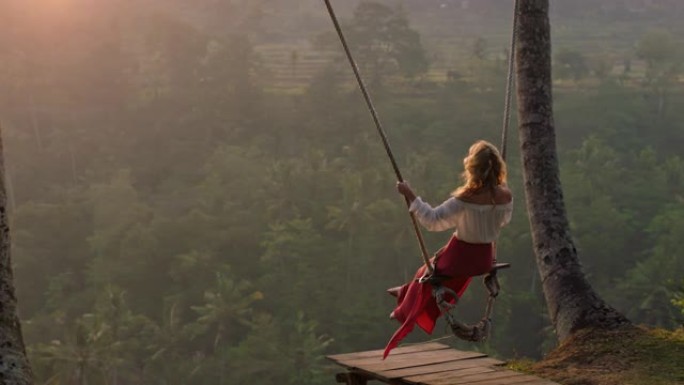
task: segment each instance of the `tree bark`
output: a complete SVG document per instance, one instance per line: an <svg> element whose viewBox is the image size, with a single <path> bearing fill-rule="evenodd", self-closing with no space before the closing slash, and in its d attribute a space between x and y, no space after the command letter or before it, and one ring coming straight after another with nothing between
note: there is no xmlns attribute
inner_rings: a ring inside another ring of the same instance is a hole
<svg viewBox="0 0 684 385"><path fill-rule="evenodd" d="M17 304L13 282L13 273L11 264L10 243L10 233L7 212L7 197L5 189L4 156L0 126L0 385L29 385L33 383L32 374L26 354L19 320L16 310Z"/></svg>
<svg viewBox="0 0 684 385"><path fill-rule="evenodd" d="M516 69L519 133L525 190L534 250L550 317L559 340L563 340L577 330L588 328L613 329L630 324L625 317L607 304L596 294L583 273L571 235L565 209L559 173L552 104L551 63L551 43L548 13L549 0L519 0L518 17L519 22L516 40Z"/></svg>

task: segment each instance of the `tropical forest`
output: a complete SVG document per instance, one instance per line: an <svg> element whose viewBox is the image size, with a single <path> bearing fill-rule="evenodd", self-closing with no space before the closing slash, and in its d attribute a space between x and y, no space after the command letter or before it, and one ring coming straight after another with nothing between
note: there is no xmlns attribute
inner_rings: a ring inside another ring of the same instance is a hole
<svg viewBox="0 0 684 385"><path fill-rule="evenodd" d="M0 250L0 323L10 323L23 343L31 382L5 382L1 384L82 385L319 385L334 383L339 369L326 355L382 349L400 325L389 317L397 302L385 290L410 281L423 262L405 200L397 192L397 179L323 0L1 0L0 5L0 120L5 198L0 208L7 244ZM539 246L526 190L538 181L525 179L527 144L519 133L523 118L515 89L509 106L506 100L515 0L332 0L339 21L403 177L423 200L438 206L462 183L463 160L473 142L482 139L507 149L508 186L513 194L513 217L496 242L496 259L512 265L498 274L501 290L493 309L491 335L481 343L456 339L441 317L431 336L416 328L402 343L402 347L438 340L456 350L481 352L509 363L508 367L567 384L684 384L684 22L684 2L677 0L549 0L555 143L564 208L580 270L593 292L640 331L639 338L601 337L581 353L592 373L576 371L558 352L568 340L557 329L555 311L546 299ZM476 276L454 310L458 318L473 323L481 317L489 294ZM449 240L452 231L422 231L426 247L433 254ZM3 353L13 344L0 338L0 372L19 365ZM502 144L502 124L509 109L510 131ZM610 360L614 352L632 349L635 356Z"/></svg>

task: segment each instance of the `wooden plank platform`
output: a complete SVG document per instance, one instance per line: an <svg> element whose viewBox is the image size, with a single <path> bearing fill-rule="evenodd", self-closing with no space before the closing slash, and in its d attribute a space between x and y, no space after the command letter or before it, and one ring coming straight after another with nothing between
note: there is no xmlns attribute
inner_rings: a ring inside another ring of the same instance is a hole
<svg viewBox="0 0 684 385"><path fill-rule="evenodd" d="M480 385L559 385L551 381L509 370L503 367L504 362L491 358L482 353L458 351L446 345L435 342L395 348L386 360L382 360L382 350L377 350L327 356L328 359L347 369L347 373L340 373L336 375L337 382L353 385L364 385L369 381L373 380L395 385L465 385L469 384Z"/></svg>

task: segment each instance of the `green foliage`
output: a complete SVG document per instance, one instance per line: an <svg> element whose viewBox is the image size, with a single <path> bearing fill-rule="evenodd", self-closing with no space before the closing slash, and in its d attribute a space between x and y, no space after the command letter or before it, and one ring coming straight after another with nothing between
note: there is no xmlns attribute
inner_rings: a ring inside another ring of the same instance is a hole
<svg viewBox="0 0 684 385"><path fill-rule="evenodd" d="M677 80L683 69L684 59L684 50L680 44L676 42L672 35L664 31L654 31L645 35L638 43L636 52L637 56L646 62L646 70L644 78L644 82L651 88L650 98L654 101L656 111L658 115L662 115L665 111L668 103L668 93L671 84Z"/></svg>
<svg viewBox="0 0 684 385"><path fill-rule="evenodd" d="M419 33L409 25L409 21L403 10L395 9L376 1L361 1L355 9L351 20L346 31L350 45L354 47L354 53L361 69L371 79L371 83L380 84L388 74L399 73L403 76L410 78L423 74L427 71L429 63L420 39ZM330 45L335 43L331 37L326 37L321 40L320 44Z"/></svg>
<svg viewBox="0 0 684 385"><path fill-rule="evenodd" d="M643 36L638 43L636 51L637 57L646 61L647 65L646 80L649 82L654 82L663 79L671 80L673 76L676 76L681 70L682 61L684 60L682 48L675 40L671 34L665 31L653 31Z"/></svg>
<svg viewBox="0 0 684 385"><path fill-rule="evenodd" d="M673 304L680 309L683 315L684 315L684 284L679 283L681 288L673 300ZM681 326L684 327L684 325Z"/></svg>
<svg viewBox="0 0 684 385"><path fill-rule="evenodd" d="M665 206L662 214L655 217L647 229L648 233L655 239L653 248L649 253L647 258L640 262L628 272L625 278L619 285L626 300L628 298L639 301L631 306L631 316L648 324L671 328L677 326L679 318L672 303L677 291L683 269L681 256L681 235L684 230L684 208L679 204Z"/></svg>
<svg viewBox="0 0 684 385"><path fill-rule="evenodd" d="M386 319L394 304L383 290L410 280L421 261L404 202L395 192L395 176L344 61L320 56L320 71L310 78L302 77L303 92L283 93L270 87L273 77L260 53L265 43L283 39L275 24L291 2L197 2L197 9L179 11L182 2L168 1L168 12L108 7L106 16L91 9L72 10L61 22L36 19L40 12L8 21L0 40L13 42L22 52L0 48L0 83L7 92L1 96L16 278L26 336L39 384L322 384L332 381L324 354L382 347L398 325ZM676 108L657 108L661 95L672 107L684 101L678 70L674 31L670 38L644 36L628 77L618 78L609 70L598 80L584 68L596 55L573 48L555 58L580 81L556 91L556 117L564 190L574 236L587 274L597 289L636 321L670 327L681 325L684 170L681 154L684 114ZM461 79L427 81L428 48L403 9L375 2L339 5L353 15L344 26L366 75L384 85L373 94L403 175L425 199L437 205L458 185L463 154L474 139L498 140L505 74L503 60L488 53L498 40L483 33L473 46L458 43L473 54L453 52ZM503 293L496 307L493 339L483 349L500 356L539 357L553 340L540 292L522 193L523 180L515 143L511 138L509 160L510 184L516 196L515 217L498 242L499 259L514 264L502 277ZM480 317L486 294L475 282L459 304L459 316L468 320ZM450 235L424 233L430 252L438 249ZM329 30L329 21L301 15L311 25ZM312 52L304 50L296 56L299 75ZM473 12L492 11L494 5L471 1ZM437 10L439 16L470 17L448 8ZM320 3L298 2L296 8L304 12ZM333 39L325 47L337 50L340 43ZM416 331L411 341L429 338ZM637 58L648 63L642 74ZM285 64L294 64L289 49ZM15 0L11 6L29 10Z"/></svg>
<svg viewBox="0 0 684 385"><path fill-rule="evenodd" d="M562 49L557 53L555 54L554 61L554 67L556 76L562 79L572 79L576 81L580 80L589 74L589 66L584 56L579 52L567 49Z"/></svg>
<svg viewBox="0 0 684 385"><path fill-rule="evenodd" d="M252 306L255 301L263 299L263 294L258 291L249 293L251 285L246 281L237 281L233 278L224 276L218 272L215 287L204 293L204 304L190 307L197 313L197 319L194 324L189 326L189 333L192 338L210 333L214 335L212 345L214 349L225 342L244 332L239 328L251 325Z"/></svg>
<svg viewBox="0 0 684 385"><path fill-rule="evenodd" d="M52 374L51 381L58 383L68 383L73 380L77 384L100 381L103 377L107 383L125 380L137 381L142 374L139 370L144 363L140 360L151 353L150 346L145 343L153 337L155 331L154 324L146 317L132 314L126 305L125 292L115 287L110 286L99 296L92 309L92 313L86 313L71 321L62 336L57 336L48 343L39 343L29 349L29 353L37 367L38 373L45 371Z"/></svg>
<svg viewBox="0 0 684 385"><path fill-rule="evenodd" d="M227 383L247 383L258 382L317 385L329 382L329 374L322 369L323 359L323 354L332 340L325 336L317 334L316 330L317 326L315 321L307 320L302 312L298 312L290 333L285 333L280 323L269 316L263 315L256 319L253 332L239 345L228 350L228 355L232 358L231 362L230 379ZM272 343L284 337L287 342L281 346Z"/></svg>

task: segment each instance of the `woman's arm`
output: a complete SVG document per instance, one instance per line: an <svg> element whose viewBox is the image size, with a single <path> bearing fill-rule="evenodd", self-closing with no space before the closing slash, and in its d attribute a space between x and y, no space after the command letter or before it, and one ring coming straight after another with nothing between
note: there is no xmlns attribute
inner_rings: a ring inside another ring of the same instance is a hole
<svg viewBox="0 0 684 385"><path fill-rule="evenodd" d="M442 231L456 226L458 214L461 212L462 206L459 201L454 198L450 198L438 206L434 208L420 198L416 196L410 187L407 181L397 182L397 189L401 194L405 196L407 200L410 204L409 211L413 213L418 221L429 231Z"/></svg>
<svg viewBox="0 0 684 385"><path fill-rule="evenodd" d="M452 197L448 199L438 206L433 208L431 205L425 202L418 196L413 202L409 209L423 226L430 231L443 231L451 228L455 228L458 222L459 215L462 211L463 205L456 199Z"/></svg>

